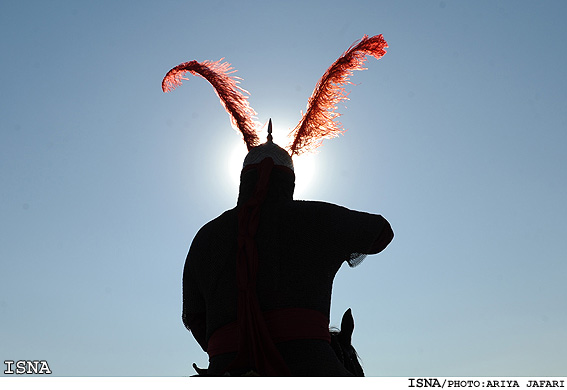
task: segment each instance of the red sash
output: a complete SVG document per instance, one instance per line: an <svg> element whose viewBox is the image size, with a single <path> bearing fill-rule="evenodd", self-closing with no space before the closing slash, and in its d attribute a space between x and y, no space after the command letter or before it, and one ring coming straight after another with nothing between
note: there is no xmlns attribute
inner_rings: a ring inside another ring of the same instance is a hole
<svg viewBox="0 0 567 390"><path fill-rule="evenodd" d="M250 199L240 207L238 214L238 242L236 275L238 292L236 340L238 353L234 361L227 367L227 371L254 368L261 376L287 376L291 374L285 362L274 344L260 307L256 291L256 281L259 263L258 252L255 237L259 226L261 207L267 195L271 173L275 162L270 158L266 158L255 166L258 170L258 179L254 193Z"/></svg>
<svg viewBox="0 0 567 390"><path fill-rule="evenodd" d="M287 341L305 339L315 339L324 340L330 343L329 320L323 313L316 310L301 308L283 308L269 311L262 313L263 319L270 334L270 338L274 344ZM238 322L234 322L220 328L213 333L208 342L207 354L211 357L226 353L234 352L238 351L238 344L239 340L238 335L239 331Z"/></svg>

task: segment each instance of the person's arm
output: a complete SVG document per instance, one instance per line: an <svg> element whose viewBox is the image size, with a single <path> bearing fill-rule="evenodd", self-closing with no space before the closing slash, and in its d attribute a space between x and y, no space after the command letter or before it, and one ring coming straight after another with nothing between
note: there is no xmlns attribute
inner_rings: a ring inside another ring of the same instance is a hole
<svg viewBox="0 0 567 390"><path fill-rule="evenodd" d="M195 268L193 262L198 260L199 256L199 245L195 242L198 241L196 237L192 244L186 260L183 275L183 298L182 319L185 326L192 334L203 350L207 351L206 330L206 309L205 302L199 287L197 277L195 274Z"/></svg>
<svg viewBox="0 0 567 390"><path fill-rule="evenodd" d="M194 337L201 347L206 353L208 345L206 338L206 313L204 312L202 313L193 313L187 314L183 316L183 321L186 327L190 330Z"/></svg>
<svg viewBox="0 0 567 390"><path fill-rule="evenodd" d="M387 220L380 216L384 220L384 225L381 231L378 236L374 241L371 247L368 252L368 254L375 254L379 253L386 248L388 244L392 241L394 237L394 233L391 226Z"/></svg>
<svg viewBox="0 0 567 390"><path fill-rule="evenodd" d="M320 214L326 214L324 231L328 238L327 245L330 250L342 254L344 260L348 262L349 266L354 267L361 263L366 255L376 254L384 250L394 237L393 231L388 221L380 215L352 210L337 205L327 204L324 211Z"/></svg>

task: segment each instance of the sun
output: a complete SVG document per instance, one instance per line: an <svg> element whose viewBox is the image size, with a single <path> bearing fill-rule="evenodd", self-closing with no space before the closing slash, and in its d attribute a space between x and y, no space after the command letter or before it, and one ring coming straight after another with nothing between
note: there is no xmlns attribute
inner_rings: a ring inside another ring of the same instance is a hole
<svg viewBox="0 0 567 390"><path fill-rule="evenodd" d="M305 153L301 155L293 157L294 170L295 174L295 184L294 199L301 199L306 196L309 190L313 190L313 184L317 167L315 155L312 153ZM240 182L240 173L242 169L242 165L247 152L246 147L242 141L238 140L232 149L227 165L227 171L233 184L238 186ZM285 147L291 143L291 139L288 136L291 128L287 126L277 126L274 122L273 133L273 141L281 147ZM261 130L267 133L267 126ZM261 141L265 143L265 139L261 137Z"/></svg>

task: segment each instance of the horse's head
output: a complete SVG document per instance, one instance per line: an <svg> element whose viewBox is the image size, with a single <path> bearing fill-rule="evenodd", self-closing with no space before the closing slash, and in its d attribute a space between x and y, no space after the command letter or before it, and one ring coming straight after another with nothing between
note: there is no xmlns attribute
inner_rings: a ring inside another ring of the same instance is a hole
<svg viewBox="0 0 567 390"><path fill-rule="evenodd" d="M364 376L364 372L360 364L357 352L351 343L352 339L352 335L354 328L354 321L350 307L343 315L341 323L341 327L340 331L335 330L331 330L331 345L338 358L349 372L356 376Z"/></svg>

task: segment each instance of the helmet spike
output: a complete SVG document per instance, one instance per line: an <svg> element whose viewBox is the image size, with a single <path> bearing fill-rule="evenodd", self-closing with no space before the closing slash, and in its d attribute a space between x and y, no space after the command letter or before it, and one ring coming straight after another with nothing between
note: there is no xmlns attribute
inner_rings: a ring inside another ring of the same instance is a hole
<svg viewBox="0 0 567 390"><path fill-rule="evenodd" d="M272 129L272 121L270 117L268 125L268 132L267 141L269 142L273 142Z"/></svg>

